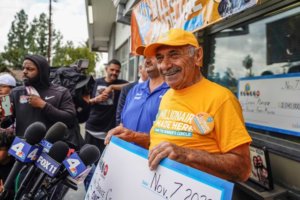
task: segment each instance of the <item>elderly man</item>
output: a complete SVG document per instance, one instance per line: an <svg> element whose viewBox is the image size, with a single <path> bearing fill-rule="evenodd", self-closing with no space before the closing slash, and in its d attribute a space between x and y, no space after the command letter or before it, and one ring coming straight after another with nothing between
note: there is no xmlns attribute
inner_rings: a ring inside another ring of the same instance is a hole
<svg viewBox="0 0 300 200"><path fill-rule="evenodd" d="M155 55L158 63L158 67L166 82L171 88L163 97L159 108L159 112L150 133L150 137L136 135L132 136L121 135L121 138L128 140L128 138L146 147L149 145L149 166L152 170L156 169L161 160L166 157L222 178L234 181L244 181L249 177L250 171L250 165L249 146L251 139L246 130L242 114L241 107L235 96L227 89L206 79L201 73L199 69L202 63L203 52L197 41L196 37L192 33L179 29L173 29L168 32L158 39L158 41L147 46L144 53L147 57Z"/></svg>

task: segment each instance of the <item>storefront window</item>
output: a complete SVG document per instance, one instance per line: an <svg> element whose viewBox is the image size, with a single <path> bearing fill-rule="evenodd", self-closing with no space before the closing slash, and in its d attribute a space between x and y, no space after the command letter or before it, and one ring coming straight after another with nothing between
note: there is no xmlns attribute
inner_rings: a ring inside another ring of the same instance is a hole
<svg viewBox="0 0 300 200"><path fill-rule="evenodd" d="M208 66L208 78L216 82L229 88L233 92L237 95L237 83L240 78L247 77L251 77L269 75L295 73L300 72L300 31L298 30L300 26L300 7L298 7L270 17L268 17L253 23L245 24L239 26L224 30L214 36L212 40L212 49L210 62Z"/></svg>
<svg viewBox="0 0 300 200"><path fill-rule="evenodd" d="M243 113L246 124L249 129L254 129L260 132L273 134L299 142L300 136L300 103L299 99L300 95L300 33L299 29L300 25L300 6L291 9L270 14L253 22L250 22L226 29L216 34L212 37L210 46L211 48L207 77L211 80L220 84L228 88L238 97L243 109Z"/></svg>

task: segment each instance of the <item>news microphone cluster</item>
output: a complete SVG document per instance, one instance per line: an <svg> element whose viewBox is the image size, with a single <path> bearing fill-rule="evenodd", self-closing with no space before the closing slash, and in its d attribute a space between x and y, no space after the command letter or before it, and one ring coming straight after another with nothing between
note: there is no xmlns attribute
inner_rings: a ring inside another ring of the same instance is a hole
<svg viewBox="0 0 300 200"><path fill-rule="evenodd" d="M22 168L26 165L31 162L33 162L37 159L38 155L41 151L39 147L35 145L37 145L45 135L46 131L46 128L44 124L40 122L36 122L27 127L25 131L24 136L24 140L20 139L21 138L16 137L10 149L9 150L9 154L15 157L16 161L13 166L4 184L4 191L1 193L0 198L1 200L7 198L8 191L12 189L14 182L18 174Z"/></svg>
<svg viewBox="0 0 300 200"><path fill-rule="evenodd" d="M67 144L62 141L67 130L67 126L60 122L55 123L46 133L46 126L40 122L36 122L27 127L25 131L24 141L17 136L8 152L16 158L16 162L9 175L4 185L4 191L0 196L0 200L5 200L6 192L12 188L15 179L20 171L28 170L23 173L24 177L16 193L15 198L17 200L33 200L44 199L54 193L57 186L63 184L77 191L77 184L85 179L91 169L91 165L97 161L100 156L100 152L96 146L87 144L82 147L79 152L74 152L68 157L69 148Z"/></svg>

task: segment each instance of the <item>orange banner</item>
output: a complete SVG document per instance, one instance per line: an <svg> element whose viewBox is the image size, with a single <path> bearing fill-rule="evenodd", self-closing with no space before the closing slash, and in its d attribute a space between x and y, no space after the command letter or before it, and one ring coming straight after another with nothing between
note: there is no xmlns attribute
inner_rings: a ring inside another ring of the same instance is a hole
<svg viewBox="0 0 300 200"><path fill-rule="evenodd" d="M239 12L257 4L258 0L141 0L134 8L132 13L131 34L132 43L131 47L132 53L135 53L135 49L140 45L146 45L156 40L160 34L165 32L172 28L182 28L188 31L196 31L214 23L224 18Z"/></svg>

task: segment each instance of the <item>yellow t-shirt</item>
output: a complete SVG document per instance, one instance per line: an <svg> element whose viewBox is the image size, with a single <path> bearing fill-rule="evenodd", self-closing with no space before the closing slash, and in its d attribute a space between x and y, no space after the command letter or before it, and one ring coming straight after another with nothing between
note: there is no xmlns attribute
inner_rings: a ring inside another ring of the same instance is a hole
<svg viewBox="0 0 300 200"><path fill-rule="evenodd" d="M202 150L212 153L225 153L244 143L249 143L252 141L245 127L240 104L234 95L227 89L204 78L202 78L199 82L187 88L180 90L175 90L171 89L163 96L156 119L150 133L150 149L162 142L167 141L178 145L179 146ZM207 113L212 117L214 126L210 132L206 134L201 134L194 131L192 125L194 118L194 116L199 113Z"/></svg>

